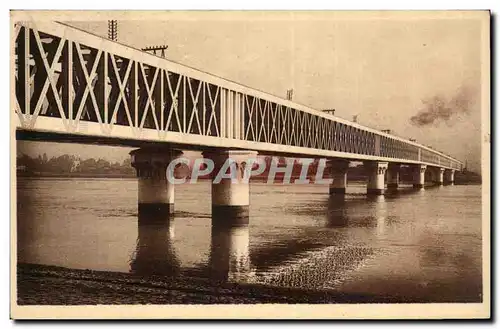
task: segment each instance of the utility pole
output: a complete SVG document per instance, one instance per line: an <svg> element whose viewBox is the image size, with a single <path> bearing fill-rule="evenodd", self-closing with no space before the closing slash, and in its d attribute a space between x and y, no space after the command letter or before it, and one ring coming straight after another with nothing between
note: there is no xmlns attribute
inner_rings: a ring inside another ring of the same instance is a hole
<svg viewBox="0 0 500 329"><path fill-rule="evenodd" d="M118 33L118 25L116 20L108 20L108 39L112 40L113 41L117 41Z"/></svg>
<svg viewBox="0 0 500 329"><path fill-rule="evenodd" d="M165 51L167 50L168 46L169 45L162 45L158 46L153 46L140 49L143 51L149 52L153 52L154 55L157 55L156 51L161 51L160 56L161 54L161 57L165 58Z"/></svg>

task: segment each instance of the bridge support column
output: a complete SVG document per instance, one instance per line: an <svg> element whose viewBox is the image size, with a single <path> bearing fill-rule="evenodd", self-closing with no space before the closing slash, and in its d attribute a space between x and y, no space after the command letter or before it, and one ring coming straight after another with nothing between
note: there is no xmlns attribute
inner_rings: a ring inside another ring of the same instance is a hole
<svg viewBox="0 0 500 329"><path fill-rule="evenodd" d="M388 162L370 161L365 161L364 165L367 171L368 177L367 194L372 195L383 195L385 187L385 173L388 167Z"/></svg>
<svg viewBox="0 0 500 329"><path fill-rule="evenodd" d="M453 185L454 183L454 178L455 170L453 169L446 169L444 172L444 183L447 185Z"/></svg>
<svg viewBox="0 0 500 329"><path fill-rule="evenodd" d="M389 163L387 173L387 188L390 189L397 189L399 185L400 165L400 164L393 163Z"/></svg>
<svg viewBox="0 0 500 329"><path fill-rule="evenodd" d="M425 172L427 168L427 165L419 164L420 165L415 165L413 169L413 187L419 189L424 188L425 180Z"/></svg>
<svg viewBox="0 0 500 329"><path fill-rule="evenodd" d="M131 165L136 169L138 180L138 206L139 218L147 218L153 221L162 221L168 218L174 211L174 185L167 180L166 173L167 168L170 162L181 155L181 151L166 149L153 149L142 148L130 152L131 158Z"/></svg>
<svg viewBox="0 0 500 329"><path fill-rule="evenodd" d="M347 181L347 172L349 165L349 161L341 159L334 159L328 161L328 165L333 182L330 184L329 193L331 195L343 195L346 193Z"/></svg>
<svg viewBox="0 0 500 329"><path fill-rule="evenodd" d="M433 178L433 183L436 185L443 185L444 168L433 168L432 176Z"/></svg>
<svg viewBox="0 0 500 329"><path fill-rule="evenodd" d="M257 157L257 152L253 151L233 150L223 150L217 151L203 152L203 156L214 161L214 169L212 173L212 186L211 190L212 198L212 225L225 225L230 226L245 225L249 223L249 182L243 181L244 169L248 161Z"/></svg>

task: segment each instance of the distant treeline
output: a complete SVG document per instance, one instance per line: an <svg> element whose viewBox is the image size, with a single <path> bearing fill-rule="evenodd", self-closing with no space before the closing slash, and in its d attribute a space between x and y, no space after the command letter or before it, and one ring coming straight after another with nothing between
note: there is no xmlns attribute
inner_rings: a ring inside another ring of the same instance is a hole
<svg viewBox="0 0 500 329"><path fill-rule="evenodd" d="M96 159L92 158L82 159L76 156L66 154L56 157L48 158L46 154L33 158L26 154L22 154L17 156L17 175L22 176L57 177L91 177L114 178L132 178L136 176L135 170L131 165L129 157L121 162L110 162L102 158ZM455 172L455 184L481 184L481 175L468 171ZM362 164L349 167L348 172L348 181L365 181L367 177L366 171ZM189 166L182 164L175 168L175 177L190 177L194 160L192 160ZM252 180L263 181L267 181L271 165L272 157L266 156L264 159L266 163L266 168L264 172L259 175L251 178ZM411 183L413 179L412 168L403 166L400 172L400 180L403 182ZM317 158L309 167L307 178L314 182L318 168L319 161ZM296 160L292 172L292 181L299 178L303 166ZM284 173L277 173L274 181L278 183L283 181ZM286 158L280 156L279 161L279 166L283 168L286 164ZM321 177L326 178L329 177L327 168ZM202 179L209 179L208 175L199 178Z"/></svg>
<svg viewBox="0 0 500 329"><path fill-rule="evenodd" d="M18 175L27 176L51 176L74 177L135 177L135 170L130 163L130 159L126 159L122 163L116 162L110 162L104 159L97 159L91 158L83 160L76 156L66 154L56 157L48 158L45 153L35 158L22 154L17 157L17 171Z"/></svg>
<svg viewBox="0 0 500 329"><path fill-rule="evenodd" d="M48 158L46 154L33 158L26 154L22 154L17 157L17 175L22 176L61 177L135 177L136 173L134 168L131 165L130 159L126 159L122 162L110 162L102 158L96 159L92 158L86 159L82 159L76 156L66 154L56 157ZM175 172L175 177L183 177L190 178L194 160L188 165L183 164L176 167ZM351 167L349 170L349 179L360 180L365 178L363 167ZM264 157L266 164L266 168L264 172L251 178L257 180L267 180L272 161L272 157ZM307 175L309 179L314 180L317 172L319 160L315 160L309 167ZM302 165L296 160L292 172L291 179L296 179L301 175ZM275 176L275 182L282 182L285 173L277 173ZM279 160L279 167L286 166L286 158L281 157ZM209 176L203 176L199 179L209 179ZM322 177L327 178L327 169Z"/></svg>

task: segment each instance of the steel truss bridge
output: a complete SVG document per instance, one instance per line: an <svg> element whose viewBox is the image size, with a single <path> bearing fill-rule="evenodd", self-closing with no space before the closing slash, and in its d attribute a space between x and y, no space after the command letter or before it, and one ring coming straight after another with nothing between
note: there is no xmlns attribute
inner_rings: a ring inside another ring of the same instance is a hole
<svg viewBox="0 0 500 329"><path fill-rule="evenodd" d="M47 21L15 22L11 59L13 61L11 70L14 117L18 138L29 136L52 136L60 141L79 140L109 142L125 145L141 145L149 143L167 143L188 149L224 148L253 150L263 153L294 155L394 162L405 164L424 164L436 167L460 170L463 164L454 158L418 143L357 124L287 100L259 91L80 30L60 23Z"/></svg>

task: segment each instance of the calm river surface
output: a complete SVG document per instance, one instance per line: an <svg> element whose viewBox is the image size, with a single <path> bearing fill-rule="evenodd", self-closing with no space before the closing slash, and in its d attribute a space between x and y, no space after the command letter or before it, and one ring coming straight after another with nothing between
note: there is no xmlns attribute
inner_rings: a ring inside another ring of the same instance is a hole
<svg viewBox="0 0 500 329"><path fill-rule="evenodd" d="M455 186L433 187L418 192L404 187L398 194L371 198L364 195L365 185L350 184L344 201L329 198L327 185L269 185L262 183L251 183L250 226L212 231L211 224L210 185L209 181L175 186L176 215L174 220L164 225L138 225L137 202L137 181L133 179L90 179L18 178L18 262L60 266L71 268L167 275L182 275L238 282L247 282L278 286L333 290L347 293L376 294L413 297L434 300L481 301L481 186Z"/></svg>

